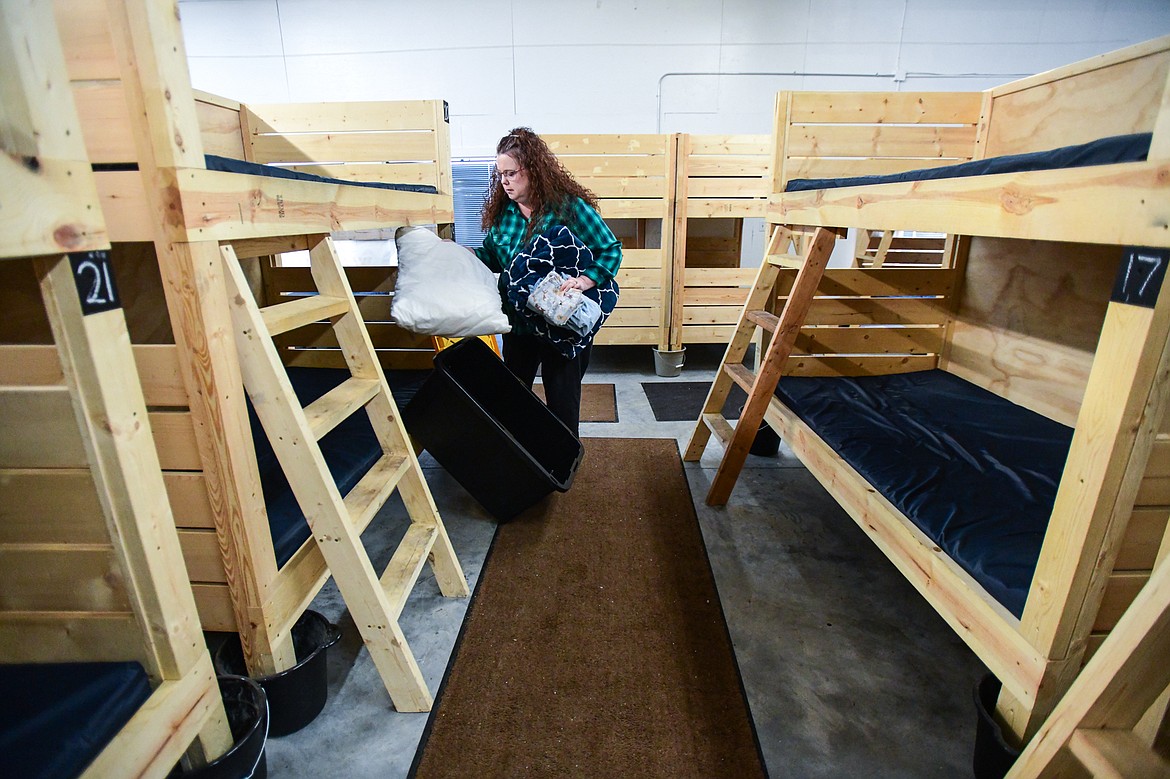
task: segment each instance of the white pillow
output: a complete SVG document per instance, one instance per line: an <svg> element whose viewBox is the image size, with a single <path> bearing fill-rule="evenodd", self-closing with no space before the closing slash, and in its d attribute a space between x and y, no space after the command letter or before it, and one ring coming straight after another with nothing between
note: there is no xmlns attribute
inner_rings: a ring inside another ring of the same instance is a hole
<svg viewBox="0 0 1170 779"><path fill-rule="evenodd" d="M455 243L443 240L426 228L401 228L396 237L398 260L398 275L391 305L391 317L402 327L415 333L453 337L474 336L509 332L511 327L503 311L495 276L471 251Z"/></svg>

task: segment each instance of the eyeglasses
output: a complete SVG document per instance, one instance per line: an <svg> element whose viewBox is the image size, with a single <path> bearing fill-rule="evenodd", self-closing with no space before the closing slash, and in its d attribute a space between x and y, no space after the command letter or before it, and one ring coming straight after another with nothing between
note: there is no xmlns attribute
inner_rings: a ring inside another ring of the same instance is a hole
<svg viewBox="0 0 1170 779"><path fill-rule="evenodd" d="M498 170L497 172L501 181L509 181L517 177L523 171L523 167L515 170Z"/></svg>

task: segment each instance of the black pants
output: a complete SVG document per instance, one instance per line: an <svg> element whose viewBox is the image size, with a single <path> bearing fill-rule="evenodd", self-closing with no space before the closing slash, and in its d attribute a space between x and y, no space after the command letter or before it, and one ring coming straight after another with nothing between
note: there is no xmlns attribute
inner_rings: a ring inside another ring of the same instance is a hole
<svg viewBox="0 0 1170 779"><path fill-rule="evenodd" d="M539 367L541 374L548 407L575 435L579 435L581 382L588 366L592 343L571 360L566 359L556 348L532 334L510 334L503 335L503 356L505 364L525 385L531 388Z"/></svg>

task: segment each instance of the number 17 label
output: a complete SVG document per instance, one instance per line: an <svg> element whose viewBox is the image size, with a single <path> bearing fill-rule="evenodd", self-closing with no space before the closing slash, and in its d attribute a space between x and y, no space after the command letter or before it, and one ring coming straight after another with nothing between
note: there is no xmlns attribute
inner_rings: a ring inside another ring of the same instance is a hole
<svg viewBox="0 0 1170 779"><path fill-rule="evenodd" d="M1111 300L1150 308L1156 304L1170 258L1170 250L1157 248L1139 247L1129 247L1125 250L1115 283Z"/></svg>

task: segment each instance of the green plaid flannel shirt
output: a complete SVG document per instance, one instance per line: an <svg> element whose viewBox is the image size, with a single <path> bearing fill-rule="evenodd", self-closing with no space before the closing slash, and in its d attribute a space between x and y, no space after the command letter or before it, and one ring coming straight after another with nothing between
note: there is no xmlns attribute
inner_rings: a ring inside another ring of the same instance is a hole
<svg viewBox="0 0 1170 779"><path fill-rule="evenodd" d="M593 252L594 264L583 273L599 285L613 278L618 271L621 260L621 244L598 213L582 199L577 197L565 225ZM521 213L517 205L510 201L506 206L501 217L490 229L485 237L482 247L475 249L477 255L494 273L502 272L520 250L528 227L528 221ZM554 225L553 215L548 215L533 233L538 234Z"/></svg>

